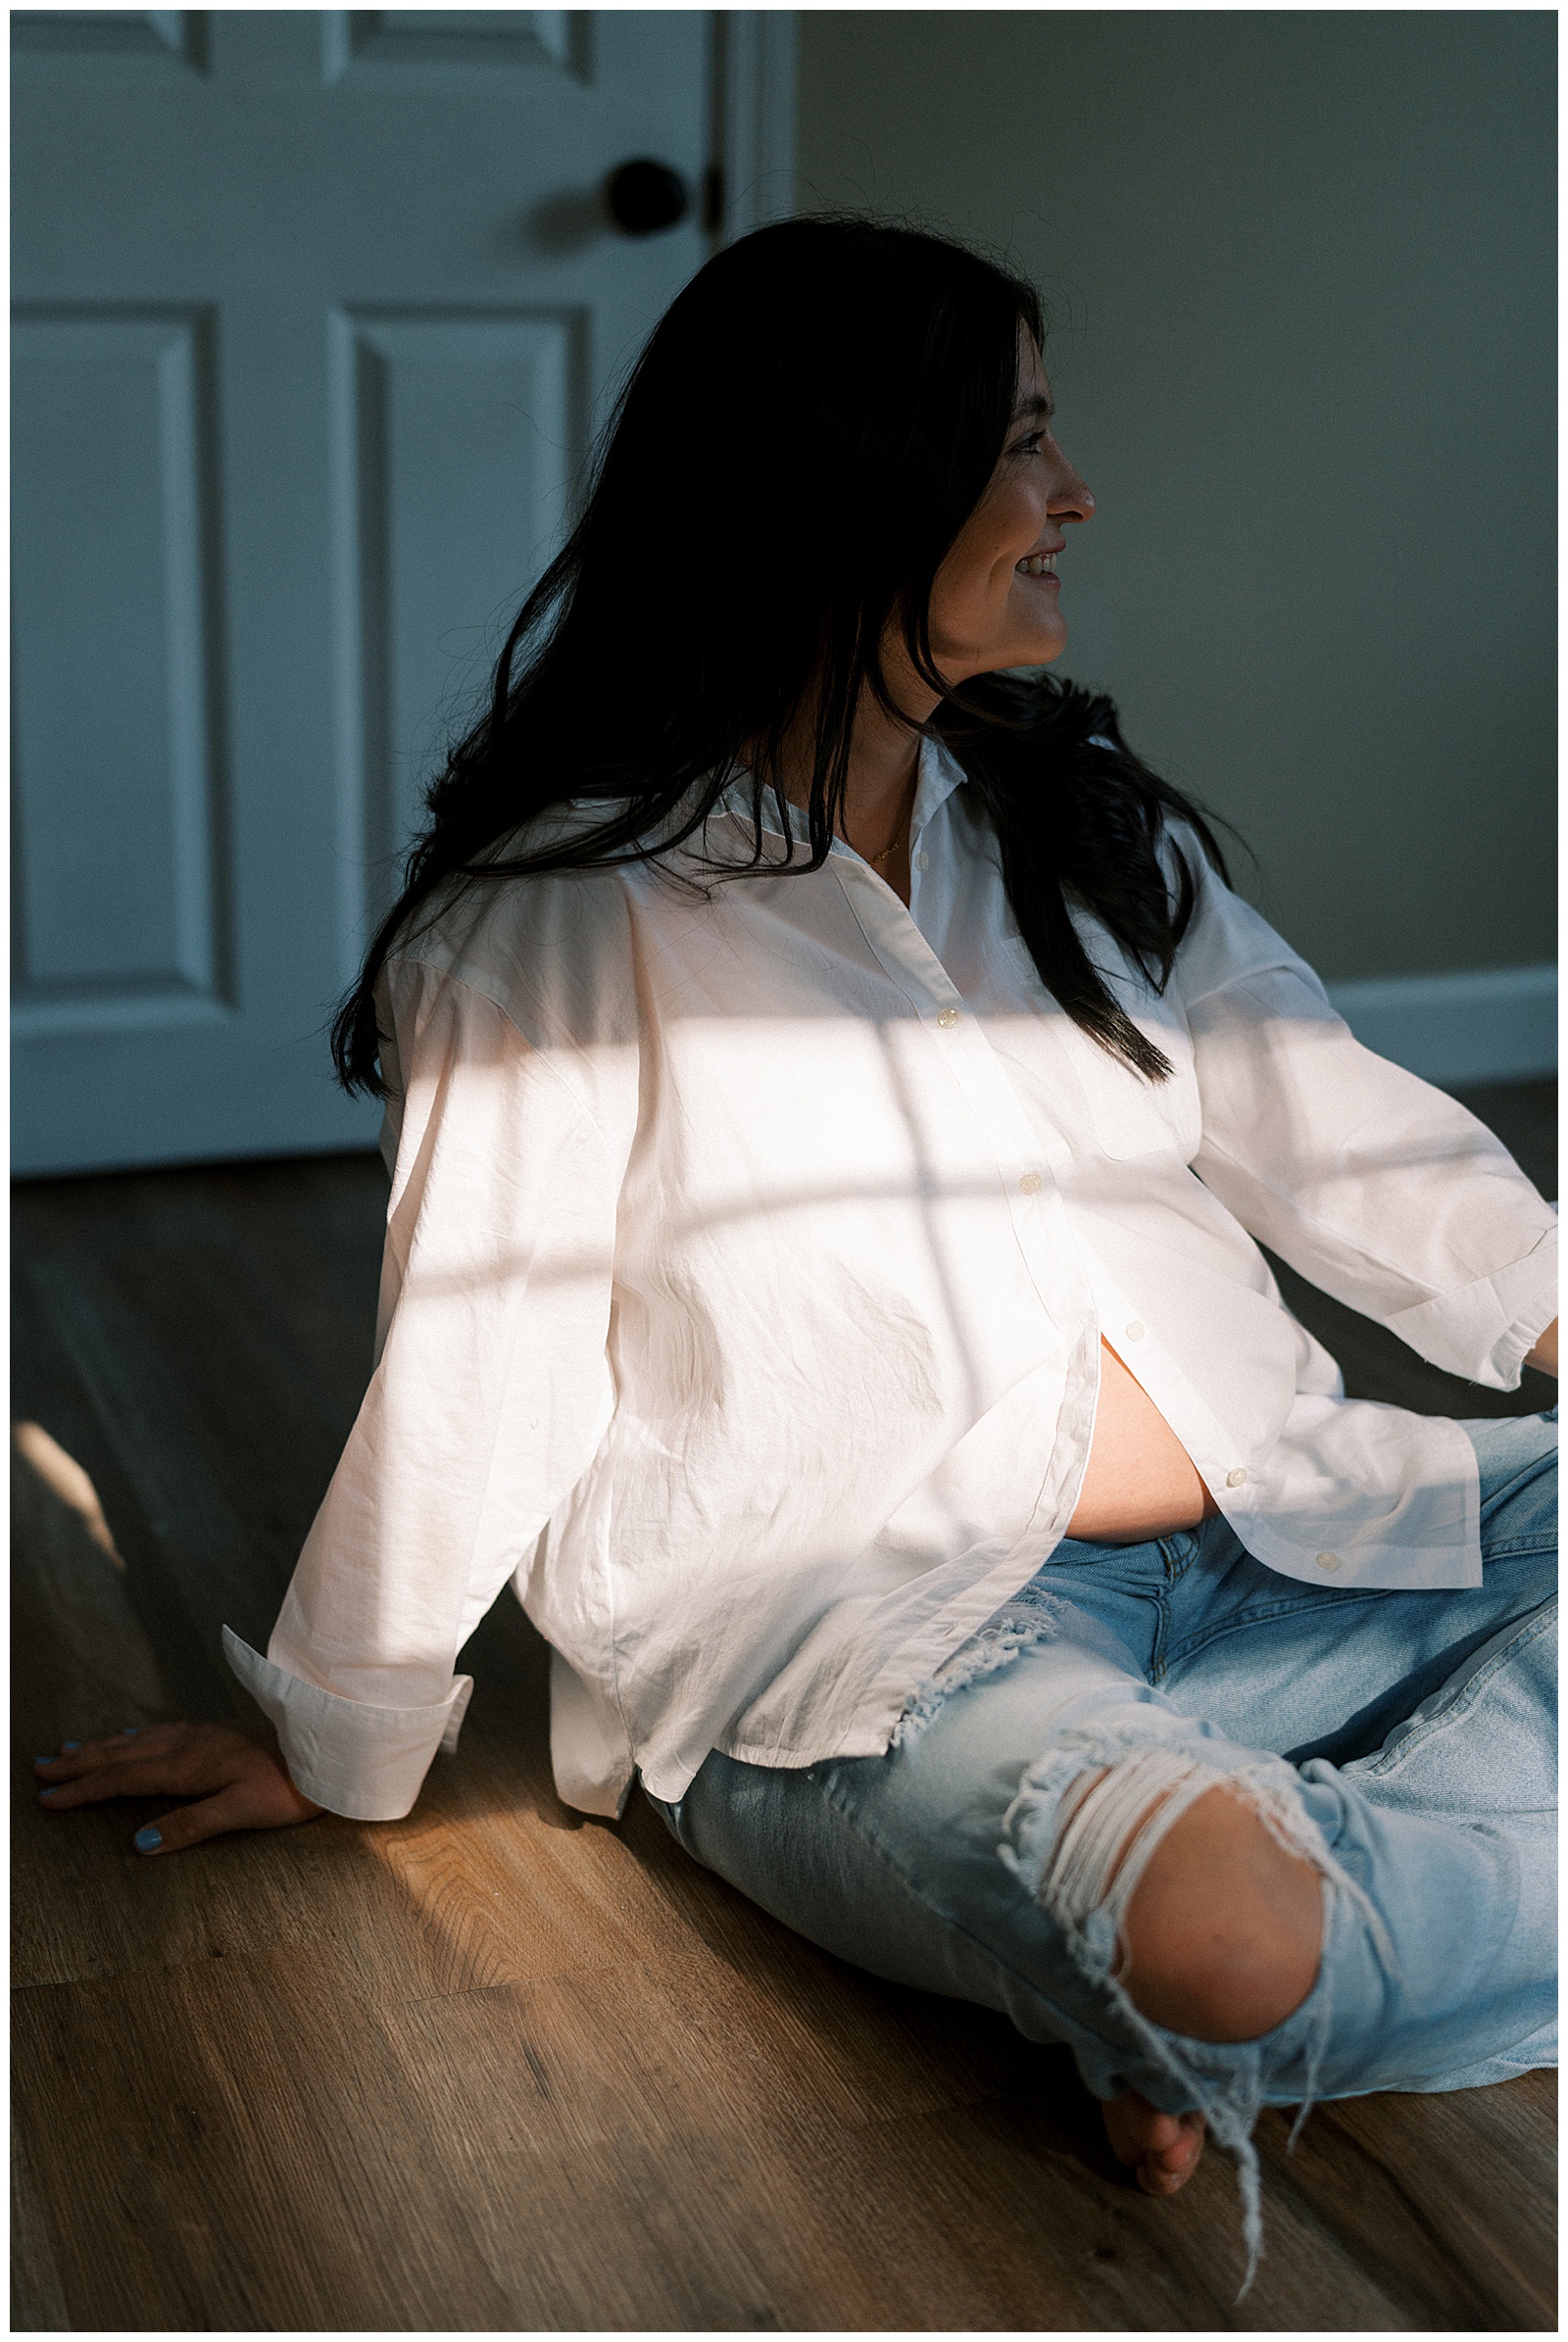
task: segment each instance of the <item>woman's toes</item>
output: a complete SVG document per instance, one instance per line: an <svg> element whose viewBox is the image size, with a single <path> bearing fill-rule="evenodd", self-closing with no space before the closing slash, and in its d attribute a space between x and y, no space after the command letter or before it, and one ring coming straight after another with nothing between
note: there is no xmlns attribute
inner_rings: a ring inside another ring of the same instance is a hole
<svg viewBox="0 0 1568 2342"><path fill-rule="evenodd" d="M1170 2195L1187 2183L1200 2156L1204 2135L1203 2117L1194 2113L1172 2116L1151 2104L1138 2093L1130 2090L1102 2108L1108 2140L1118 2159L1134 2169L1139 2184L1150 2194Z"/></svg>
<svg viewBox="0 0 1568 2342"><path fill-rule="evenodd" d="M1183 2117L1183 2136L1173 2145L1146 2154L1136 2170L1140 2185L1152 2194L1172 2194L1186 2184L1197 2166L1203 2145L1203 2124L1200 2117Z"/></svg>
<svg viewBox="0 0 1568 2342"><path fill-rule="evenodd" d="M1176 2193L1190 2179L1200 2157L1204 2136L1204 2124L1201 2116L1187 2115L1177 2119L1181 2126L1180 2136L1174 2141L1147 2152L1138 2168L1139 2183L1150 2193L1163 2195Z"/></svg>

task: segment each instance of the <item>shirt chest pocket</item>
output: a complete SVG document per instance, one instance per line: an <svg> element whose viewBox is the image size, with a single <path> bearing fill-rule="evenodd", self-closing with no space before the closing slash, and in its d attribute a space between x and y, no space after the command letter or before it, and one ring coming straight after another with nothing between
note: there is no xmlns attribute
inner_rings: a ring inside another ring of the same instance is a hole
<svg viewBox="0 0 1568 2342"><path fill-rule="evenodd" d="M1113 977L1109 988L1143 1033L1160 1049L1173 1068L1169 1078L1152 1083L1085 1034L1054 1000L1046 999L1051 1033L1071 1069L1085 1101L1095 1136L1105 1154L1116 1160L1172 1150L1189 1163L1197 1153L1201 1139L1201 1117L1192 1040L1174 1011L1143 990L1135 1000L1131 982ZM1039 991L1039 979L1025 943L1009 938L1009 950ZM1091 953L1102 970L1108 964L1102 943Z"/></svg>

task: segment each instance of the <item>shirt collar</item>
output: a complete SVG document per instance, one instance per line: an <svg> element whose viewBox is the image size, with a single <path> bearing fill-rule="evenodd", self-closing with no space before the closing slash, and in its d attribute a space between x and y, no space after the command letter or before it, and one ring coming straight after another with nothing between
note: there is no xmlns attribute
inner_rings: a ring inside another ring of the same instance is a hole
<svg viewBox="0 0 1568 2342"><path fill-rule="evenodd" d="M910 849L952 794L966 781L964 771L946 745L928 734L921 740L917 762L917 775L910 826ZM753 816L751 773L744 771L722 793L713 810L735 814L749 825ZM763 832L780 839L786 834L780 825L778 807L770 791L762 797L761 819ZM787 806L791 834L799 843L809 844L808 822L805 809L791 803ZM831 851L859 858L844 841L834 838Z"/></svg>
<svg viewBox="0 0 1568 2342"><path fill-rule="evenodd" d="M927 735L921 745L910 833L911 849L923 830L956 789L965 783L966 775L951 750L939 740Z"/></svg>

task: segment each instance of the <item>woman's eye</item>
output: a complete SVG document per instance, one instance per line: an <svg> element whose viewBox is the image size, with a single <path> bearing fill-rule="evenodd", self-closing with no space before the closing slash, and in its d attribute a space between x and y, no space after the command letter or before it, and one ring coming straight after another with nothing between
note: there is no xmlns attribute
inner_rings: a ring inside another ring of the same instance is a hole
<svg viewBox="0 0 1568 2342"><path fill-rule="evenodd" d="M1031 456L1039 453L1045 435L1042 430L1027 435L1017 443L1015 450L1018 454Z"/></svg>

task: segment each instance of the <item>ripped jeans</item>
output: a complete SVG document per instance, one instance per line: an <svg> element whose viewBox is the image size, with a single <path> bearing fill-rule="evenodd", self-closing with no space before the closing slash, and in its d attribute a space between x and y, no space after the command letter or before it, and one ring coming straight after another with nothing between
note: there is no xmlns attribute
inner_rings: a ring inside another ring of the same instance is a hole
<svg viewBox="0 0 1568 2342"><path fill-rule="evenodd" d="M1250 2276L1261 2239L1252 2128L1258 2107L1385 2090L1434 2091L1476 2086L1555 2062L1555 1710L1556 1414L1466 1422L1480 1464L1484 1585L1475 1590L1393 1591L1298 1584L1250 1557L1224 1519L1130 1547L1063 1541L1030 1583L912 1700L887 1753L785 1771L710 1754L678 1806L658 1808L687 1851L800 1933L873 1974L1001 2010L1029 2039L1068 2042L1089 2090L1106 2100L1131 2087L1171 2114L1199 2110L1239 2161ZM1196 1796L1229 1781L1283 1842L1321 1874L1325 1936L1317 1978L1304 2003L1261 2038L1225 2045L1174 2034L1142 2016L1116 1978L1119 1919L1154 1845ZM1098 1786L1064 1802L1063 1791L1103 1767Z"/></svg>

